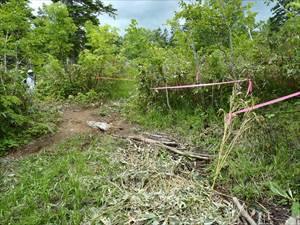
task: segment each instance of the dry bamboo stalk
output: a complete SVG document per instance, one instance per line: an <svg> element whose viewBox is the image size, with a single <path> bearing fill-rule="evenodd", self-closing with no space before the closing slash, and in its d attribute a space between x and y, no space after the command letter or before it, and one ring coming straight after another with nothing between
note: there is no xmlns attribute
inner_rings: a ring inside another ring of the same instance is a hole
<svg viewBox="0 0 300 225"><path fill-rule="evenodd" d="M248 213L240 203L238 199L235 197L231 198L233 199L233 202L237 207L240 212L240 213L247 221L250 225L257 225L257 224Z"/></svg>
<svg viewBox="0 0 300 225"><path fill-rule="evenodd" d="M140 136L130 136L127 138L134 140L143 142L153 144L157 146L163 147L164 148L170 151L179 155L180 155L184 156L201 160L211 160L212 158L212 156L206 155L197 154L195 153L182 151L177 149L173 147L168 146L164 144L159 141L147 138Z"/></svg>

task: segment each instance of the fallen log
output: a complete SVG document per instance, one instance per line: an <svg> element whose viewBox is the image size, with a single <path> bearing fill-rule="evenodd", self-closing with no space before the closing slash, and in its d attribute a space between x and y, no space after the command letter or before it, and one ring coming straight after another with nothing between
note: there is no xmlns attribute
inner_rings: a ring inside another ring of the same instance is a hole
<svg viewBox="0 0 300 225"><path fill-rule="evenodd" d="M173 147L178 147L179 144L173 139L170 138L164 134L153 134L145 132L144 134L143 132L143 137L150 138L150 139L158 141L166 145Z"/></svg>
<svg viewBox="0 0 300 225"><path fill-rule="evenodd" d="M212 160L213 156L204 154L197 154L192 152L182 151L176 148L166 145L159 141L148 138L146 138L142 136L128 136L129 139L141 142L143 142L156 145L157 146L162 147L166 149L171 152L187 157L193 158L201 160Z"/></svg>

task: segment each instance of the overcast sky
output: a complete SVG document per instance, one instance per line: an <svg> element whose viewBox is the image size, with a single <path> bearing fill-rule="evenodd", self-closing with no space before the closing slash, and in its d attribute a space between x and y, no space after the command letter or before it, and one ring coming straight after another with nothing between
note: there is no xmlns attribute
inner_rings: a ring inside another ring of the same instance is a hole
<svg viewBox="0 0 300 225"><path fill-rule="evenodd" d="M178 2L177 0L103 0L104 3L111 4L118 10L116 18L114 19L106 15L100 16L100 20L101 24L109 24L116 27L120 29L121 33L123 33L125 28L126 28L132 19L137 19L140 25L151 29L160 27L169 19L173 16L174 12L179 9ZM254 2L255 4L253 10L258 13L257 20L264 20L271 16L270 7L264 5L263 0L243 0L246 2ZM49 0L31 0L31 7L36 10L41 7L43 3L48 4L52 2Z"/></svg>

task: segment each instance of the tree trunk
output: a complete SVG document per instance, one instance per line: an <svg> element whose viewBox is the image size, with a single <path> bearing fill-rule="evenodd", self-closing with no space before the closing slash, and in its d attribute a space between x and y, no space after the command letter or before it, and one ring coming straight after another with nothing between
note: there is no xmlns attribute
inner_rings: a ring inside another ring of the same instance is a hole
<svg viewBox="0 0 300 225"><path fill-rule="evenodd" d="M5 95L6 93L6 88L4 84L4 79L3 81L2 72L0 75L1 85L3 88Z"/></svg>
<svg viewBox="0 0 300 225"><path fill-rule="evenodd" d="M253 41L252 32L251 34L251 30L247 25L247 29L249 36L250 40Z"/></svg>
<svg viewBox="0 0 300 225"><path fill-rule="evenodd" d="M196 83L197 83L201 82L201 78L200 65L198 54L195 47L194 42L192 42L191 46L193 51L195 63L196 75L195 79Z"/></svg>
<svg viewBox="0 0 300 225"><path fill-rule="evenodd" d="M8 35L8 34L7 32L5 36L4 49L4 71L6 74L7 70L7 52L6 54L7 49Z"/></svg>
<svg viewBox="0 0 300 225"><path fill-rule="evenodd" d="M234 52L232 40L232 31L230 27L228 27L229 33L229 38L230 54L230 68L231 74L234 78L235 77L234 64Z"/></svg>
<svg viewBox="0 0 300 225"><path fill-rule="evenodd" d="M16 63L15 68L17 72L19 68L18 50L18 45L16 45L15 54L15 59Z"/></svg>

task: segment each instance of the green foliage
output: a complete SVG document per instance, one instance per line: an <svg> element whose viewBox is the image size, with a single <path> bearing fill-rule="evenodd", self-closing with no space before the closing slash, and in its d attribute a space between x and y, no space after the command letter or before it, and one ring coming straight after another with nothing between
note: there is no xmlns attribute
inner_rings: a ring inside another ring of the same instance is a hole
<svg viewBox="0 0 300 225"><path fill-rule="evenodd" d="M85 105L89 103L98 102L102 100L103 98L104 97L100 94L96 92L92 89L91 90L84 94L79 92L76 96L70 95L69 94L68 100L72 101L70 102L76 102L74 103Z"/></svg>
<svg viewBox="0 0 300 225"><path fill-rule="evenodd" d="M270 182L270 188L272 192L276 195L280 196L292 202L291 210L292 212L292 216L296 217L300 215L300 206L299 199L297 199L294 197L292 192L291 189L289 189L286 191L283 190L275 183Z"/></svg>
<svg viewBox="0 0 300 225"><path fill-rule="evenodd" d="M102 1L98 0L52 0L52 2L60 2L65 4L69 11L70 15L76 26L76 33L73 34L71 42L74 47L70 56L73 62L76 61L81 51L83 50L86 43L86 34L84 28L85 24L89 21L95 25L99 25L99 20L98 16L104 13L106 13L111 16L114 16L116 13L116 9L113 8L111 4L106 5Z"/></svg>
<svg viewBox="0 0 300 225"><path fill-rule="evenodd" d="M55 57L65 63L67 59L73 46L70 42L72 36L76 30L76 26L70 17L67 8L64 4L57 3L46 6L44 5L43 9L38 17L33 21L35 28L30 34L30 40L27 44L28 52L38 52L37 58L38 57L43 54L47 55L51 55Z"/></svg>
<svg viewBox="0 0 300 225"><path fill-rule="evenodd" d="M115 98L128 96L131 92L135 90L135 82L125 80L129 75L124 76L120 75L123 70L124 59L120 56L112 53L105 54L100 51L91 49L82 52L79 59L78 64L67 65L65 68L56 58L49 56L47 62L41 70L43 77L38 85L38 96L44 99L49 97L53 99L64 99L68 98L73 99L78 97L77 102L81 102L80 98L87 98L87 101L100 100L102 101L104 96ZM106 76L117 80L105 80ZM128 65L127 68L134 69ZM93 96L89 95L94 92ZM126 72L129 73L130 69Z"/></svg>
<svg viewBox="0 0 300 225"><path fill-rule="evenodd" d="M13 138L15 134L14 133L14 128L19 128L19 129L29 120L26 116L22 114L20 108L21 102L19 98L15 96L7 95L6 96L2 95L0 98L0 109L1 113L0 118L1 125L0 134L1 145L0 146L0 155L5 148L10 148L17 147L18 145L17 141Z"/></svg>
<svg viewBox="0 0 300 225"><path fill-rule="evenodd" d="M20 73L1 73L1 77L3 82L8 83L8 85L1 86L0 93L0 121L1 125L0 130L0 138L1 142L0 147L0 155L3 150L7 148L16 147L18 143L14 138L16 135L16 129L20 129L28 122L28 118L26 115L27 108L26 105L27 99L26 94L24 97L25 88L21 86ZM18 78L15 76L19 76Z"/></svg>
<svg viewBox="0 0 300 225"><path fill-rule="evenodd" d="M172 46L165 48L161 48L158 42L151 42L149 36L150 32L142 28L138 28L134 20L130 25L124 39L124 52L127 57L137 63L140 67L139 81L140 81L139 95L142 99L140 102L142 106L147 105L156 104L164 106L170 105L175 108L189 105L197 107L205 107L209 106L226 107L226 103L231 92L231 88L223 87L221 91L215 91L214 88L209 89L187 90L169 93L167 97L165 92L155 93L150 88L158 86L185 84L197 82L209 83L210 82L227 80L247 76L248 71L245 70L247 65L237 62L237 59L247 61L245 48L239 49L240 45L251 47L249 34L254 28L254 18L255 14L250 12L250 6L242 6L242 1L237 0L221 4L215 1L211 1L203 4L197 1L191 4L181 2L182 10L176 14L175 18L169 22L172 29ZM183 26L180 24L183 19L185 22ZM199 81L195 80L197 76L201 79ZM144 50L142 46L148 46ZM166 103L168 100L170 104Z"/></svg>
<svg viewBox="0 0 300 225"><path fill-rule="evenodd" d="M11 0L13 1L8 1L0 5L0 60L1 58L0 70L7 72L9 68L14 68L18 69L20 63L19 60L19 54L24 51L23 47L26 42L26 36L29 31L30 27L30 22L31 12L28 6L28 2L24 0ZM10 62L13 61L14 63Z"/></svg>
<svg viewBox="0 0 300 225"><path fill-rule="evenodd" d="M50 133L54 133L56 130L56 124L58 116L56 110L50 109L44 109L36 104L29 103L24 106L25 103L23 102L17 97L13 95L0 95L0 120L1 124L0 135L0 155L5 154L7 150L19 147L24 144L28 142L33 138Z"/></svg>
<svg viewBox="0 0 300 225"><path fill-rule="evenodd" d="M277 1L271 0L266 1L270 3L271 2L276 4L274 5L272 9L273 15L270 19L271 27L272 30L278 31L283 24L291 17L300 15L300 4L299 0L275 0Z"/></svg>
<svg viewBox="0 0 300 225"><path fill-rule="evenodd" d="M132 20L130 24L126 30L126 33L124 37L124 41L122 47L122 52L129 60L136 59L145 58L147 55L147 50L150 44L150 40L149 30L148 30L144 28L140 28L138 27L138 23L136 20Z"/></svg>
<svg viewBox="0 0 300 225"><path fill-rule="evenodd" d="M40 73L44 75L43 76L38 83L38 95L42 98L49 96L55 99L58 99L62 97L68 97L68 95L77 93L79 91L74 84L74 78L73 71L77 68L73 65L71 69L70 67L70 73L67 74L60 61L54 57L53 56L49 56L47 60L47 64L44 65Z"/></svg>
<svg viewBox="0 0 300 225"><path fill-rule="evenodd" d="M0 73L1 79L5 85L1 85L0 90L0 155L3 155L9 149L16 148L32 139L33 137L37 137L44 134L54 132L56 127L55 124L57 117L56 109L48 109L44 111L44 107L40 107L35 98L29 94L26 90L25 84L23 84L23 74L19 71L11 71L7 73Z"/></svg>
<svg viewBox="0 0 300 225"><path fill-rule="evenodd" d="M125 55L139 66L139 91L140 103L142 107L155 104L167 108L167 98L168 96L171 107L176 108L179 104L179 109L188 105L205 107L209 106L227 109L229 98L231 94L231 86L224 86L191 90L183 90L167 93L163 91L157 93L153 92L152 87L159 86L186 84L198 82L205 83L218 82L229 80L251 78L255 84L255 90L254 95L262 100L272 98L281 94L292 92L299 89L299 75L298 32L299 17L290 17L277 33L269 36L270 30L266 25L258 28L255 22L255 13L251 12L251 5L243 5L241 0L228 1L230 2L216 1L208 1L202 4L197 1L193 3L181 3L182 8L169 23L172 29L172 45L164 48L157 47L158 43L151 42L147 30L137 27L137 23L133 21L127 30L125 37L123 51ZM144 50L142 46L148 46ZM181 20L185 21L183 25Z"/></svg>
<svg viewBox="0 0 300 225"><path fill-rule="evenodd" d="M88 41L87 44L88 49L84 50L79 57L78 64L80 68L80 72L81 76L77 78L84 84L87 90L94 88L95 89L99 88L102 82L101 77L106 77L104 76L112 77L120 74L122 59L116 55L118 50L117 45L119 36L116 30L112 28L107 25L98 27L89 22L86 25L86 33Z"/></svg>

